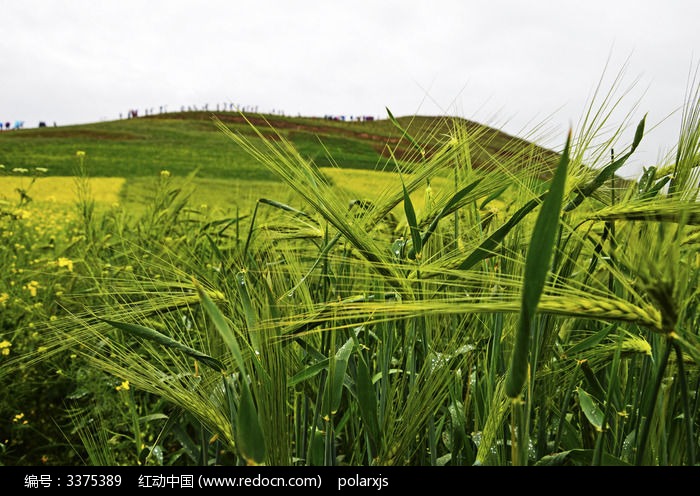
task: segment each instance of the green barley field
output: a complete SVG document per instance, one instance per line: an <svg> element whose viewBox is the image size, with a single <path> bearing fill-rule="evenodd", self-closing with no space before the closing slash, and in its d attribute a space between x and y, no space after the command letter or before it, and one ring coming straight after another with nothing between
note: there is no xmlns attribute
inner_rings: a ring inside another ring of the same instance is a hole
<svg viewBox="0 0 700 496"><path fill-rule="evenodd" d="M363 122L227 113L175 113L75 126L0 132L0 464L8 466L375 466L696 465L699 442L700 337L698 333L700 94L696 89L686 100L674 158L667 163L647 164L638 181L624 180L616 175L645 137L646 118L633 123L634 138L625 143L600 137L612 124L610 98L597 102L557 150L547 150L474 122L448 117L403 116Z"/></svg>

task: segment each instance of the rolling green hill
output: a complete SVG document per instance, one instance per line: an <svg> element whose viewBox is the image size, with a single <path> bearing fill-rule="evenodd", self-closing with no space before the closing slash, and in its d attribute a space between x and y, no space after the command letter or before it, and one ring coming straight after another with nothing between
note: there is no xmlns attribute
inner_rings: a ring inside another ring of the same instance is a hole
<svg viewBox="0 0 700 496"><path fill-rule="evenodd" d="M0 133L0 162L7 171L17 168L47 168L47 175L66 176L74 174L77 150L85 151L90 175L127 178L151 176L166 168L176 175L185 175L197 168L199 178L270 180L277 179L239 149L221 133L212 120L214 115L232 129L254 136L248 120L267 138L278 139L282 137L290 141L303 156L312 159L318 167L334 166L370 170L393 170L392 152L398 162L409 163L421 159L415 147L389 119L346 122L320 118L286 117L271 115L244 115L232 112L186 112L165 114L82 125L26 129ZM516 153L530 143L480 124L464 121L480 147L472 152L472 166L488 167L490 159ZM455 118L414 116L397 118L400 125L429 153L454 131ZM556 153L537 147L541 160L549 162L556 160Z"/></svg>

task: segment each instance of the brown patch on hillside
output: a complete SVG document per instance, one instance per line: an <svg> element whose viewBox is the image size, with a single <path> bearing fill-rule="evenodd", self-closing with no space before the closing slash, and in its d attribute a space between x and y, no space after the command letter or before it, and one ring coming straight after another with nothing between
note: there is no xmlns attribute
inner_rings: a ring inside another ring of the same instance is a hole
<svg viewBox="0 0 700 496"><path fill-rule="evenodd" d="M332 125L336 122L320 118L304 118L304 123L298 119L273 116L267 116L263 117L257 114L249 114L241 115L237 113L205 112L183 112L167 114L167 116L149 116L149 118L163 118L189 120L196 119L205 120L214 117L226 124L235 124L242 125L249 124L260 130L264 129L298 131L312 134L341 136L363 140L367 140L393 144L400 142L399 137L377 133L371 133L364 130L355 130L348 128L349 124L362 126L363 122L356 122L352 121L344 122L344 126ZM316 120L319 122L307 122Z"/></svg>

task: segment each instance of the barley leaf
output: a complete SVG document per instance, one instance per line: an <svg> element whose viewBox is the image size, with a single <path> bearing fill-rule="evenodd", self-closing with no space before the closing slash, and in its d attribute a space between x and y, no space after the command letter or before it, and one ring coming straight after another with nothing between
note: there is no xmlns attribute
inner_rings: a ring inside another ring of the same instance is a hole
<svg viewBox="0 0 700 496"><path fill-rule="evenodd" d="M637 127L633 143L630 152L629 152L602 169L592 181L579 190L578 195L574 198L565 206L564 211L567 212L572 210L582 203L584 199L590 196L602 185L608 180L613 177L616 171L626 162L636 149L642 138L644 130L646 115L640 122Z"/></svg>
<svg viewBox="0 0 700 496"><path fill-rule="evenodd" d="M424 159L425 155L425 151L421 145L404 129L396 119L388 108L386 108L389 118L393 125L399 129L404 137L406 137L410 142L419 152Z"/></svg>
<svg viewBox="0 0 700 496"><path fill-rule="evenodd" d="M335 234L333 238L323 247L320 253L306 273L297 283L292 289L287 292L287 294L290 294L297 290L307 279L311 275L318 265L320 263L323 261L330 251L340 239L342 235L340 232Z"/></svg>
<svg viewBox="0 0 700 496"><path fill-rule="evenodd" d="M589 421L599 432L603 430L604 413L600 408L594 398L581 388L577 388L577 390L581 410Z"/></svg>
<svg viewBox="0 0 700 496"><path fill-rule="evenodd" d="M615 328L615 324L610 324L594 334L572 346L566 350L566 356L572 356L592 348L602 342L610 333Z"/></svg>
<svg viewBox="0 0 700 496"><path fill-rule="evenodd" d="M329 396L328 409L325 413L327 415L336 413L339 408L342 395L342 389L344 385L349 358L353 348L353 339L350 337L336 353L333 359L329 365L330 388L328 392Z"/></svg>
<svg viewBox="0 0 700 496"><path fill-rule="evenodd" d="M205 311L231 352L240 371L241 385L239 401L237 405L234 431L238 450L249 465L256 465L263 462L265 455L265 448L264 437L255 405L248 384L249 376L235 335L229 326L224 315L214 303L200 284L195 279L194 283ZM231 404L235 404L235 393L231 390L230 381L225 381L227 393Z"/></svg>
<svg viewBox="0 0 700 496"><path fill-rule="evenodd" d="M487 205L492 201L500 197L510 186L506 185L493 193L483 200L479 207L480 209L484 209L486 205Z"/></svg>
<svg viewBox="0 0 700 496"><path fill-rule="evenodd" d="M266 451L264 434L261 427L259 417L247 381L242 381L240 402L238 406L236 428L236 440L240 453L246 460L249 465L260 465L264 460Z"/></svg>
<svg viewBox="0 0 700 496"><path fill-rule="evenodd" d="M413 258L420 255L422 249L421 236L417 223L415 212L413 205L402 178L401 179L404 197L404 208L410 230L413 243Z"/></svg>
<svg viewBox="0 0 700 496"><path fill-rule="evenodd" d="M516 337L506 384L506 394L512 398L519 396L527 376L530 333L535 313L549 272L558 230L562 203L565 189L571 137L570 131L565 147L550 187L543 202L532 233L526 256L525 268L520 317Z"/></svg>
<svg viewBox="0 0 700 496"><path fill-rule="evenodd" d="M453 211L453 210L465 196L475 188L483 179L482 177L466 186L454 194L433 220L424 234L422 240L422 245L424 247L430 237L435 231L440 220Z"/></svg>
<svg viewBox="0 0 700 496"><path fill-rule="evenodd" d="M643 137L646 117L646 114L637 126L630 153L635 151L641 141Z"/></svg>
<svg viewBox="0 0 700 496"><path fill-rule="evenodd" d="M178 350L194 358L204 364L218 371L225 371L224 365L216 359L210 356L200 352L173 339L153 329L140 325L114 321L103 319L98 317L98 319L118 329L145 339L156 342L157 344Z"/></svg>
<svg viewBox="0 0 700 496"><path fill-rule="evenodd" d="M288 387L293 388L298 384L311 378L315 376L323 370L327 369L330 361L329 357L325 359L315 363L307 367L290 378L287 382Z"/></svg>
<svg viewBox="0 0 700 496"><path fill-rule="evenodd" d="M537 207L546 195L546 193L536 198L531 200L522 207L500 227L495 231L474 250L457 268L461 270L468 270L477 263L493 255L496 248L510 231L529 213L536 207Z"/></svg>
<svg viewBox="0 0 700 496"><path fill-rule="evenodd" d="M288 212L303 216L311 220L316 223L316 219L315 219L310 215L306 213L295 208L277 201L263 198L259 198L258 202L281 209Z"/></svg>
<svg viewBox="0 0 700 496"><path fill-rule="evenodd" d="M254 310L248 290L245 271L241 271L236 275L236 279L238 290L243 308L249 333L252 337L256 325L257 315ZM255 349L260 349L257 345Z"/></svg>
<svg viewBox="0 0 700 496"><path fill-rule="evenodd" d="M361 417L363 421L370 443L372 456L376 456L380 445L381 433L377 413L377 397L367 363L362 355L358 352L357 365L357 374L355 388Z"/></svg>
<svg viewBox="0 0 700 496"><path fill-rule="evenodd" d="M593 460L594 451L590 449L574 449L549 455L543 457L534 464L537 466L590 466ZM602 464L606 466L629 466L629 464L618 458L603 452L602 460Z"/></svg>
<svg viewBox="0 0 700 496"><path fill-rule="evenodd" d="M666 176L658 180L654 185L653 185L643 194L639 197L644 199L651 198L658 195L658 194L666 185L671 179L671 176Z"/></svg>
<svg viewBox="0 0 700 496"><path fill-rule="evenodd" d="M224 341L231 352L241 373L245 376L247 376L246 366L242 356L238 342L234 333L229 326L224 315L214 303L200 284L196 281L194 281L195 286L204 309Z"/></svg>

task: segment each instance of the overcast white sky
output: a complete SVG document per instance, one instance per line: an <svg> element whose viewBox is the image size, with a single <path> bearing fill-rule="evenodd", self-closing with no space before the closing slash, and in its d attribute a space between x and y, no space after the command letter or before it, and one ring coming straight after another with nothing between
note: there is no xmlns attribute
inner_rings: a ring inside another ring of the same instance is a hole
<svg viewBox="0 0 700 496"><path fill-rule="evenodd" d="M117 119L134 109L155 111L232 104L293 115L369 115L386 119L386 106L395 115L455 115L493 125L515 135L525 136L543 121L547 132L540 142L552 148L561 148L567 128L578 125L599 82L605 95L618 75L622 77L616 95L622 97L616 126L629 116L632 129L646 112L650 130L625 172L630 177L671 151L680 130L680 112L700 54L700 1L696 0L543 0L520 1L492 0L295 0L0 0L0 120L35 128L40 121L65 125Z"/></svg>

